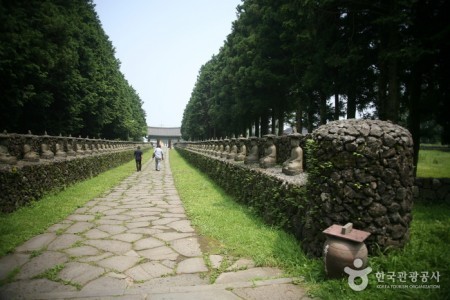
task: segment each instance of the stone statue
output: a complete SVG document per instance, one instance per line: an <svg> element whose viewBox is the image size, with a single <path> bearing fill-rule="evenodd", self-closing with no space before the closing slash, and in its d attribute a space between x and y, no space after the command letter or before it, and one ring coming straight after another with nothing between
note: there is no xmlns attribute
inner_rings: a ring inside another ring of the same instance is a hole
<svg viewBox="0 0 450 300"><path fill-rule="evenodd" d="M257 143L257 138L256 136L252 136L251 138L250 136L250 142L251 146L250 150L249 155L245 157L244 163L246 164L257 163L259 162L259 151Z"/></svg>
<svg viewBox="0 0 450 300"><path fill-rule="evenodd" d="M69 140L67 143L67 155L70 156L76 156L76 153L73 149L72 143Z"/></svg>
<svg viewBox="0 0 450 300"><path fill-rule="evenodd" d="M87 155L91 155L92 153L92 151L90 145L87 143L85 143L84 146L84 150Z"/></svg>
<svg viewBox="0 0 450 300"><path fill-rule="evenodd" d="M219 142L219 148L217 153L217 157L222 157L222 153L224 152L224 143L222 139Z"/></svg>
<svg viewBox="0 0 450 300"><path fill-rule="evenodd" d="M55 156L58 157L65 157L67 156L66 152L62 151L64 150L62 149L61 148L59 140L55 145Z"/></svg>
<svg viewBox="0 0 450 300"><path fill-rule="evenodd" d="M44 143L42 143L41 146L41 156L39 156L43 159L52 159L54 158L54 154L49 148L48 144Z"/></svg>
<svg viewBox="0 0 450 300"><path fill-rule="evenodd" d="M246 138L240 136L238 140L239 150L237 154L234 159L236 161L244 161L246 157L247 153L245 142Z"/></svg>
<svg viewBox="0 0 450 300"><path fill-rule="evenodd" d="M224 150L221 155L220 157L223 158L227 158L227 156L230 151L230 143L229 139L225 138L224 141L225 146Z"/></svg>
<svg viewBox="0 0 450 300"><path fill-rule="evenodd" d="M231 140L231 144L229 153L228 153L226 158L229 159L234 159L237 154L237 147L236 138L232 138Z"/></svg>
<svg viewBox="0 0 450 300"><path fill-rule="evenodd" d="M39 161L39 157L37 153L34 151L33 150L31 146L27 143L28 144L24 144L23 149L24 155L23 159L26 161L34 162L38 162Z"/></svg>
<svg viewBox="0 0 450 300"><path fill-rule="evenodd" d="M276 147L274 144L275 135L271 134L268 134L264 136L266 141L265 144L265 148L264 155L265 156L260 159L259 164L261 168L267 168L274 167L276 164Z"/></svg>
<svg viewBox="0 0 450 300"><path fill-rule="evenodd" d="M18 159L14 156L11 156L9 153L7 146L2 143L1 145L0 143L0 163L9 164L16 164L17 160Z"/></svg>
<svg viewBox="0 0 450 300"><path fill-rule="evenodd" d="M77 143L79 142L75 142L75 147L77 155L84 155L85 153L83 149L82 150L82 145L80 144Z"/></svg>
<svg viewBox="0 0 450 300"><path fill-rule="evenodd" d="M283 165L282 172L287 175L295 175L299 174L304 171L303 170L303 151L301 147L299 146L300 140L301 135L300 134L296 132L295 127L293 133L289 135L290 139L291 146L292 148L290 158L283 163Z"/></svg>

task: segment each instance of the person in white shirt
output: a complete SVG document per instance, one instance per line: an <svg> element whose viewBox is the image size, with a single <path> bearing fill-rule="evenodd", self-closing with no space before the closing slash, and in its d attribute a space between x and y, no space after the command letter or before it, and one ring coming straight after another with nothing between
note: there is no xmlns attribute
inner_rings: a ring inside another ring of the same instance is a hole
<svg viewBox="0 0 450 300"><path fill-rule="evenodd" d="M158 143L157 146L155 150L154 151L153 156L155 159L155 167L156 171L160 171L160 164L161 160L164 160L164 155L160 145Z"/></svg>

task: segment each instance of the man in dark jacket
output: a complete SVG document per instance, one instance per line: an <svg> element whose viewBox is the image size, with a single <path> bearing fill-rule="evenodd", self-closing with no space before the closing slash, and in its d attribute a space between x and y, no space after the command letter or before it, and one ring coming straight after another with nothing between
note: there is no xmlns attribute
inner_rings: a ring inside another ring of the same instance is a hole
<svg viewBox="0 0 450 300"><path fill-rule="evenodd" d="M140 151L140 147L139 145L135 151L134 150L134 155L136 163L136 167L137 171L141 171L141 166L142 156L143 154L141 150Z"/></svg>

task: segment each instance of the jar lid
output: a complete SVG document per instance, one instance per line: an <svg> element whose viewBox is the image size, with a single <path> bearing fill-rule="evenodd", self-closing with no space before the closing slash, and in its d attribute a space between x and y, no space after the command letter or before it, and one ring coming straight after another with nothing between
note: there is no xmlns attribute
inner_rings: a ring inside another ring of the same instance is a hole
<svg viewBox="0 0 450 300"><path fill-rule="evenodd" d="M331 236L355 242L362 242L370 236L371 234L370 232L354 229L352 228L353 224L349 223L344 226L334 224L323 231L324 234Z"/></svg>

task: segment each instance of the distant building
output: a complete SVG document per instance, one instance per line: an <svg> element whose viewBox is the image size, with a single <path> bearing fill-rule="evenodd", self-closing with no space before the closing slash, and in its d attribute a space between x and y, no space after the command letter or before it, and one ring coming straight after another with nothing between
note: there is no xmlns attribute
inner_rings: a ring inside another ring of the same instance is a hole
<svg viewBox="0 0 450 300"><path fill-rule="evenodd" d="M161 143L168 146L168 147L172 147L172 142L177 142L181 140L181 127L152 127L148 126L147 133L147 137L149 142L157 143Z"/></svg>

